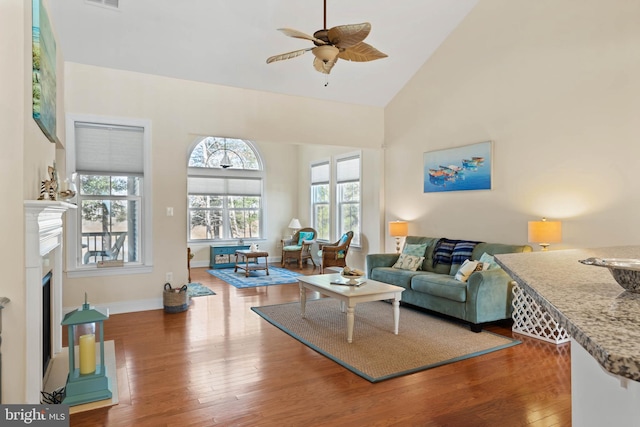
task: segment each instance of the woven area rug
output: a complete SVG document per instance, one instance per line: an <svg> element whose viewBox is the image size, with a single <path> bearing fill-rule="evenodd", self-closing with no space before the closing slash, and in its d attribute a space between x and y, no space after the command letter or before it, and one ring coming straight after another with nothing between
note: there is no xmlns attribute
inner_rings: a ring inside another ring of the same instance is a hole
<svg viewBox="0 0 640 427"><path fill-rule="evenodd" d="M187 286L187 293L190 298L202 296L212 295L216 295L214 291L207 287L199 283L188 283Z"/></svg>
<svg viewBox="0 0 640 427"><path fill-rule="evenodd" d="M293 283L297 283L297 277L302 274L290 270L269 266L269 275L267 276L265 270L250 271L249 277L245 277L245 272L239 269L238 272L234 272L234 268L207 270L208 273L223 280L236 288L249 288L253 287L275 285Z"/></svg>
<svg viewBox="0 0 640 427"><path fill-rule="evenodd" d="M520 341L485 331L478 333L471 332L468 326L405 307L400 308L399 335L393 334L393 317L391 304L380 302L363 303L356 305L353 341L350 345L346 340L346 313L341 313L339 300L324 298L306 302L306 319L301 318L299 302L251 308L258 314L277 327L321 354L331 359L360 376L372 382L376 382L432 368L506 348L520 343Z"/></svg>

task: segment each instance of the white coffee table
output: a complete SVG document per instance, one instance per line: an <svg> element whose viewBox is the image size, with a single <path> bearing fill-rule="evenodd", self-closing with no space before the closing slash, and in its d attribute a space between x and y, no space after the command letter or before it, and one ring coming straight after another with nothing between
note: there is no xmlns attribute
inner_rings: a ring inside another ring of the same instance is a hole
<svg viewBox="0 0 640 427"><path fill-rule="evenodd" d="M363 284L359 286L355 286L331 284L332 281L347 281L339 274L326 274L322 275L300 276L299 280L301 312L303 318L305 318L306 302L306 289L312 290L340 301L343 313L346 305L347 321L347 339L348 343L352 343L355 314L355 307L357 303L392 299L394 322L394 332L397 336L399 325L399 304L404 288L368 279L362 278Z"/></svg>

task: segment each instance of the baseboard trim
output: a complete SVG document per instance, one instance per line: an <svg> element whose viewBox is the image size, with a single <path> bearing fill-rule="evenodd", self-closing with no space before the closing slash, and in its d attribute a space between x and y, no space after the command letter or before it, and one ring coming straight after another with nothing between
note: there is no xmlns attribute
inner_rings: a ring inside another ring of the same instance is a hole
<svg viewBox="0 0 640 427"><path fill-rule="evenodd" d="M118 314L151 310L162 309L164 308L162 297L149 299L128 301L121 301L103 304L95 304L100 307L108 308L110 314ZM77 309L79 307L65 307L63 310L65 314Z"/></svg>

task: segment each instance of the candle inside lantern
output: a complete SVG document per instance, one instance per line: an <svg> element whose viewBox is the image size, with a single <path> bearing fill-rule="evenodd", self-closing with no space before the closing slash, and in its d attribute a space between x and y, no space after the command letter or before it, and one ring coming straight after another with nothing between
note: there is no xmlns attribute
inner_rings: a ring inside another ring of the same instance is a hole
<svg viewBox="0 0 640 427"><path fill-rule="evenodd" d="M82 375L94 373L96 369L96 355L95 338L95 334L86 334L79 337L79 356L80 374Z"/></svg>

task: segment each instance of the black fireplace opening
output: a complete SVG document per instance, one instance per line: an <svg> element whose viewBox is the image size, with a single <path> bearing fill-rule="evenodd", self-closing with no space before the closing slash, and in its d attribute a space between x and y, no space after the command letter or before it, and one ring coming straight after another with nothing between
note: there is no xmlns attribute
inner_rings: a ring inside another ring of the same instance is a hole
<svg viewBox="0 0 640 427"><path fill-rule="evenodd" d="M52 343L52 331L51 327L52 322L51 315L51 284L52 272L50 271L43 277L42 282L42 348L43 376L46 374L49 363L51 359Z"/></svg>

